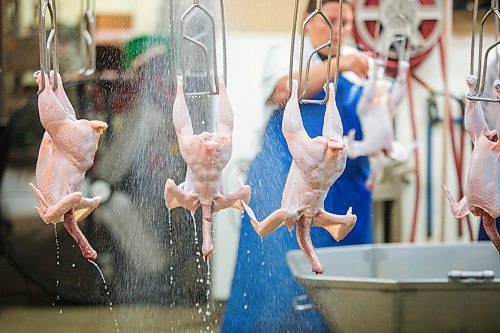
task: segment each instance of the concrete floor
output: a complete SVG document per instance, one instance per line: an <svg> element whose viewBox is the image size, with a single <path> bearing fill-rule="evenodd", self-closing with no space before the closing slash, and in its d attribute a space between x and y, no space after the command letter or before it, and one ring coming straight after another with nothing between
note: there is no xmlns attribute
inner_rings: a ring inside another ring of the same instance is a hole
<svg viewBox="0 0 500 333"><path fill-rule="evenodd" d="M55 307L0 307L0 332L19 333L103 333L128 332L132 333L189 332L218 332L220 323L220 309L212 309L210 316L205 315L206 306L197 307L157 307L145 306L123 307L113 307L111 312L109 307L60 307L56 305Z"/></svg>

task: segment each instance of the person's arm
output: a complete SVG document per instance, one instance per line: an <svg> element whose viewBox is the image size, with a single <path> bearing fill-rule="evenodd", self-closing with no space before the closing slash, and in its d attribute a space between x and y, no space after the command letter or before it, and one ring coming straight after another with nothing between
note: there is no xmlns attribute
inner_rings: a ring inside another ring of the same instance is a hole
<svg viewBox="0 0 500 333"><path fill-rule="evenodd" d="M344 56L341 56L339 60L339 71L351 71L361 77L366 77L368 70L368 57L363 53L358 52ZM310 68L307 92L304 98L310 98L317 94L322 89L325 83L327 66L327 61L322 61L324 62ZM277 82L274 90L270 97L270 101L274 104L280 106L285 105L288 100L289 93L288 88L288 76L285 76L280 79ZM330 78L333 79L336 71L336 59L332 57L330 69ZM301 87L299 87L299 94L303 93L305 80L305 68L303 71L303 78ZM293 79L298 79L299 72L297 71L293 73Z"/></svg>

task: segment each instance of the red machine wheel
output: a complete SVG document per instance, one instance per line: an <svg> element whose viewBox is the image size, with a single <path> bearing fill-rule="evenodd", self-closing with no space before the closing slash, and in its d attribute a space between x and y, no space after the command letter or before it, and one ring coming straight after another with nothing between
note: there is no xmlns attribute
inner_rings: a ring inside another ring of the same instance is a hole
<svg viewBox="0 0 500 333"><path fill-rule="evenodd" d="M432 49L437 43L441 34L445 9L441 0L420 0L416 1L396 0L360 0L356 2L355 41L365 49L380 54L388 53L384 48L384 42L394 34L408 35L410 54L410 64L412 68L416 67L428 57ZM392 50L388 55L388 69L393 70L397 69L396 54ZM380 32L375 31L378 25L380 28ZM403 20L407 24L402 24Z"/></svg>

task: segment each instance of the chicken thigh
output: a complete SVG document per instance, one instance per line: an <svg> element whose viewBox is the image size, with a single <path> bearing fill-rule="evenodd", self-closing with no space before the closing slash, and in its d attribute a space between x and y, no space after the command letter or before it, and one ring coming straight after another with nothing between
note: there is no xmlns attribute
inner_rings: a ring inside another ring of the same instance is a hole
<svg viewBox="0 0 500 333"><path fill-rule="evenodd" d="M451 192L446 186L442 185L444 191L450 203L451 210L454 217L458 218L462 218L470 212L473 214L482 218L482 222L486 232L500 254L500 238L495 221L500 215L500 145L498 135L500 128L500 114L497 114L496 126L496 130L490 130L486 123L480 101L468 100L466 105L465 116L465 127L471 138L474 146L471 157L465 192L465 196L457 203L455 201ZM470 75L467 79L467 84L472 95L475 91L477 82L477 77ZM500 97L500 80L494 81L494 88Z"/></svg>
<svg viewBox="0 0 500 333"><path fill-rule="evenodd" d="M77 223L89 215L100 203L100 197L84 198L80 190L87 170L92 166L97 149L99 137L107 128L107 124L101 121L77 120L74 110L67 97L59 73L55 78L53 72L48 76L40 71L37 71L34 76L40 89L38 100L39 114L42 125L46 131L41 142L36 169L36 186L30 183L31 188L40 206L35 208L43 222L56 224L62 222L64 226L77 243L84 257L89 260L97 259L97 254L79 228ZM54 91L51 83L58 79L57 89ZM42 91L42 75L44 75L46 84Z"/></svg>
<svg viewBox="0 0 500 333"><path fill-rule="evenodd" d="M284 112L282 129L293 159L289 172L282 197L281 208L272 213L260 223L250 207L244 203L246 211L257 234L263 237L280 227L284 225L292 232L294 224L298 224L296 233L299 246L310 262L313 272L320 274L324 271L315 251L310 236L310 230L311 226L323 227L338 241L342 240L353 228L357 219L355 215L351 214L351 209L344 215L332 214L324 210L324 201L331 186L338 179L345 169L347 156L347 150L342 140L342 125L335 101L334 89L331 89L324 118L323 135L311 139L305 130L303 125L298 102L298 84L294 79L292 94L287 104Z"/></svg>
<svg viewBox="0 0 500 333"><path fill-rule="evenodd" d="M409 150L404 149L398 142L394 141L394 137L393 120L396 114L396 110L404 97L405 87L409 65L408 61L400 60L398 66L398 74L393 87L391 89L391 83L383 78L379 78L382 74L384 67L382 60L376 60L373 65L371 73L363 90L361 98L357 107L357 112L360 119L363 135L362 141L354 141L355 131L353 128L345 139L348 150L349 158L355 158L362 156L368 156L370 159L371 169L370 174L366 182L367 188L372 189L375 181L383 166L383 157L387 155L396 160L404 162L410 158L410 154L415 145Z"/></svg>
<svg viewBox="0 0 500 333"><path fill-rule="evenodd" d="M214 133L204 132L194 136L191 120L185 99L182 80L178 80L176 98L174 102L173 113L174 127L178 138L181 154L187 165L186 180L178 186L171 178L167 180L164 193L166 208L171 209L178 207L183 207L191 211L192 215L200 206L202 210L202 227L203 241L202 250L204 257L209 259L213 251L211 214L230 207L243 210L242 202L249 203L251 193L249 185L242 185L238 191L224 195L222 189L221 172L231 158L232 149L233 112L227 96L224 83L219 81L219 106L216 118L216 129Z"/></svg>

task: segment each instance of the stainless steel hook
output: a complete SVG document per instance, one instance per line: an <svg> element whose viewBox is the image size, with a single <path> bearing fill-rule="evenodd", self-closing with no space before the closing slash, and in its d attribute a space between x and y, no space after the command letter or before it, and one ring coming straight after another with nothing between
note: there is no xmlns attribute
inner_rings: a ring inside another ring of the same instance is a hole
<svg viewBox="0 0 500 333"><path fill-rule="evenodd" d="M79 37L80 41L80 54L82 61L82 66L80 69L80 74L86 75L90 75L94 73L96 69L96 53L95 30L95 19L94 15L95 9L95 0L82 0L83 15L80 24L80 33Z"/></svg>
<svg viewBox="0 0 500 333"><path fill-rule="evenodd" d="M205 91L193 92L184 93L189 96L219 95L217 60L216 33L215 21L213 15L201 4L199 0L194 0L192 5L185 11L181 18L181 32L180 53L182 56L182 68L184 85L186 86L186 54L187 44L191 44L197 48L203 53L204 59L204 69L206 82L209 89ZM189 22L190 16L196 11L205 16L209 19L210 24L209 28L213 42L213 54L212 61L210 64L210 54L207 46L198 40L199 36L188 36L186 33L186 27ZM223 74L224 83L227 85L227 70L226 47L226 37L224 13L224 5L223 0L220 0L221 22L222 44ZM173 40L173 30L171 33ZM170 11L173 12L173 6ZM173 16L171 20L173 23Z"/></svg>
<svg viewBox="0 0 500 333"><path fill-rule="evenodd" d="M332 53L331 47L333 43L333 24L325 14L322 9L323 0L317 0L317 4L316 9L302 22L300 48L298 69L299 73L298 81L299 87L304 87L298 99L300 103L324 104L328 101L329 93L330 72ZM304 98L307 92L309 80L309 75L312 57L324 48L328 48L327 68L325 78L325 98L322 100L313 100ZM305 75L303 78L304 56L305 28L310 21L317 15L323 19L330 29L330 37L328 41L314 49L308 56L305 68ZM296 0L295 2L290 53L289 76L289 99L291 96L294 64L295 50L295 41L297 26L299 0ZM343 0L339 0L339 7L338 37L336 63L336 72L334 76L334 86L335 92L337 88L340 47L340 43L342 28L342 10Z"/></svg>
<svg viewBox="0 0 500 333"><path fill-rule="evenodd" d="M45 80L45 75L50 78L50 70L54 72L52 88L56 91L58 84L57 76L59 72L59 67L57 51L58 34L57 31L56 2L55 0L39 0L38 5L38 18L39 38L40 60L40 69L42 73L41 77L42 83L42 92L45 88L46 83ZM46 15L48 11L50 19L50 30L48 36L47 35L45 24L46 24Z"/></svg>
<svg viewBox="0 0 500 333"><path fill-rule="evenodd" d="M488 60L491 51L497 47L500 43L499 39L493 44L487 48L483 54L484 28L485 24L488 18L493 15L495 19L495 26L498 27L498 22L500 19L499 0L492 0L490 8L481 20L479 32L479 42L477 54L478 54L477 74L478 82L475 92L467 95L467 99L471 100L489 102L500 102L500 98L489 98L483 96L486 80L486 75ZM475 68L475 54L476 56L475 44L477 24L477 19L479 0L475 0L474 4L472 25L471 42L471 51L470 74L474 76Z"/></svg>

